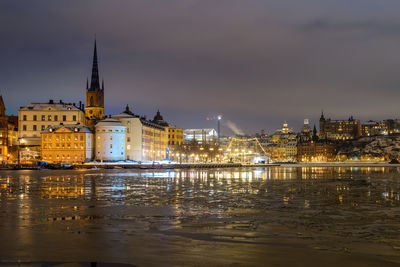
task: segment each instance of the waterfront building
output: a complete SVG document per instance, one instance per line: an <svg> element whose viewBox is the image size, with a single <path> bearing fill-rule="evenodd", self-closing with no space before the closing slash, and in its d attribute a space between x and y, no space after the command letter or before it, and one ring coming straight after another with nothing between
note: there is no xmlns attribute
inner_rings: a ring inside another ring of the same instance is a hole
<svg viewBox="0 0 400 267"><path fill-rule="evenodd" d="M296 159L297 151L297 147L296 142L297 136L293 129L288 127L288 123L284 122L281 128L277 129L271 136L269 142L266 147L266 151L267 151L270 158L275 161L293 161Z"/></svg>
<svg viewBox="0 0 400 267"><path fill-rule="evenodd" d="M355 120L352 116L347 120L337 120L325 119L323 112L320 118L320 137L324 139L335 140L351 140L358 139L361 135L361 131L360 120Z"/></svg>
<svg viewBox="0 0 400 267"><path fill-rule="evenodd" d="M76 106L75 103L65 103L61 100L58 102L51 100L46 103L32 103L19 109L18 116L18 139L20 147L20 157L23 162L32 162L36 160L40 160L40 156L41 138L40 133L49 127L56 126L62 123L67 125L74 124L86 125L86 120L82 105Z"/></svg>
<svg viewBox="0 0 400 267"><path fill-rule="evenodd" d="M316 128L314 126L313 134L311 140L299 140L297 143L297 162L325 162L334 161L336 156L336 147L332 140L324 139L320 139L317 134Z"/></svg>
<svg viewBox="0 0 400 267"><path fill-rule="evenodd" d="M168 147L169 159L177 161L181 158L181 155L183 147L184 138L183 129L176 126L170 125L168 128Z"/></svg>
<svg viewBox="0 0 400 267"><path fill-rule="evenodd" d="M104 110L104 80L102 81L102 85L100 88L100 81L98 65L97 52L96 40L94 46L94 51L90 87L87 79L86 86L86 107L85 111L86 117L94 121L103 119L105 115Z"/></svg>
<svg viewBox="0 0 400 267"><path fill-rule="evenodd" d="M126 127L118 120L110 118L105 119L100 121L95 125L95 159L102 161L121 161L126 159L125 149Z"/></svg>
<svg viewBox="0 0 400 267"><path fill-rule="evenodd" d="M159 124L139 116L130 111L129 107L127 104L125 111L119 114L112 116L112 118L121 122L126 128L125 152L127 160L142 161L153 161L162 160L167 158L168 138L168 127Z"/></svg>
<svg viewBox="0 0 400 267"><path fill-rule="evenodd" d="M184 140L185 142L189 142L194 141L200 144L203 144L211 142L217 142L218 138L217 130L213 129L185 129L183 133L184 133Z"/></svg>
<svg viewBox="0 0 400 267"><path fill-rule="evenodd" d="M7 116L8 122L7 139L8 155L7 153L8 162L11 163L16 163L18 160L18 116L14 116L10 115L12 116Z"/></svg>
<svg viewBox="0 0 400 267"><path fill-rule="evenodd" d="M61 163L66 164L81 163L92 160L93 155L93 132L87 127L79 124L69 125L63 125L62 123L59 125L48 127L45 131L41 132L41 157L43 161L50 163Z"/></svg>
<svg viewBox="0 0 400 267"><path fill-rule="evenodd" d="M0 163L6 161L8 161L9 156L8 155L8 119L7 119L5 106L2 95L0 95Z"/></svg>

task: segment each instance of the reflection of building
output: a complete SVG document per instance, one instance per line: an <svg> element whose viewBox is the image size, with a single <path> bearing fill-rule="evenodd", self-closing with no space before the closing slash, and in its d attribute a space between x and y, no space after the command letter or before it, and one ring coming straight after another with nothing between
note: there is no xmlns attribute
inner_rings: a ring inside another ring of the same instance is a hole
<svg viewBox="0 0 400 267"><path fill-rule="evenodd" d="M166 158L166 154L168 143L168 135L165 127L153 122L149 121L142 117L140 117L131 112L127 106L124 112L114 116L111 118L121 121L124 126L126 126L126 160L145 161L161 160Z"/></svg>
<svg viewBox="0 0 400 267"><path fill-rule="evenodd" d="M311 140L305 139L299 139L297 146L297 160L300 162L322 162L333 161L336 156L336 148L335 144L331 141L326 139L319 139L317 135L316 129L314 126L313 134Z"/></svg>
<svg viewBox="0 0 400 267"><path fill-rule="evenodd" d="M323 112L320 118L320 137L325 139L334 140L351 140L359 138L361 135L361 128L359 120L355 120L352 116L347 120L337 120L325 119Z"/></svg>
<svg viewBox="0 0 400 267"><path fill-rule="evenodd" d="M108 118L98 122L95 127L95 159L103 161L118 161L125 160L125 147L126 127L118 120Z"/></svg>
<svg viewBox="0 0 400 267"><path fill-rule="evenodd" d="M43 161L51 163L64 163L68 164L77 163L81 163L92 159L93 149L93 135L89 128L81 125L75 124L77 125L65 125L51 126L41 133L41 153Z"/></svg>
<svg viewBox="0 0 400 267"><path fill-rule="evenodd" d="M94 50L93 63L92 68L92 72L90 86L88 80L86 87L86 106L85 113L88 118L97 120L104 118L104 82L103 80L102 85L100 88L99 69L98 71L97 51L96 42L95 40Z"/></svg>
<svg viewBox="0 0 400 267"><path fill-rule="evenodd" d="M21 160L28 161L40 160L40 150L41 142L40 133L49 127L59 125L60 123L67 124L78 124L85 125L85 117L82 105L77 106L74 104L61 102L61 100L57 103L51 100L47 103L32 103L26 106L20 108L18 116L18 126L19 124L18 134L19 142L23 147L20 152Z"/></svg>
<svg viewBox="0 0 400 267"><path fill-rule="evenodd" d="M216 142L218 138L218 135L215 129L185 129L184 132L184 141L195 141L198 143Z"/></svg>

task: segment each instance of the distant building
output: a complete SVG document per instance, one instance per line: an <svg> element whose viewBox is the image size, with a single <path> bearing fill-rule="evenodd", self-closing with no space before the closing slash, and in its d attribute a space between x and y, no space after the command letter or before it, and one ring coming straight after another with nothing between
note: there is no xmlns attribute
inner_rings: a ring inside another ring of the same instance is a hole
<svg viewBox="0 0 400 267"><path fill-rule="evenodd" d="M125 147L126 129L127 127L123 125L121 121L114 119L107 118L98 122L95 127L95 159L102 161L121 161L126 159L125 152Z"/></svg>
<svg viewBox="0 0 400 267"><path fill-rule="evenodd" d="M86 86L86 107L85 111L86 117L92 120L100 120L104 118L104 81L102 81L102 85L100 88L100 82L98 66L97 51L97 46L95 40L94 49L93 61L90 87L87 79Z"/></svg>
<svg viewBox="0 0 400 267"><path fill-rule="evenodd" d="M206 143L209 142L217 142L218 138L217 130L213 129L185 129L184 132L184 140L185 142L189 142L194 141L200 144Z"/></svg>
<svg viewBox="0 0 400 267"><path fill-rule="evenodd" d="M154 122L146 120L144 117L140 117L131 112L127 104L125 111L119 114L112 116L113 119L121 121L124 126L126 126L126 141L125 145L126 158L127 160L142 161L149 161L162 160L166 158L168 143L168 127L160 125Z"/></svg>
<svg viewBox="0 0 400 267"><path fill-rule="evenodd" d="M32 103L19 109L18 116L18 134L19 144L21 148L20 151L20 157L23 162L31 162L36 160L40 160L40 154L41 140L40 133L49 127L56 126L62 123L67 125L76 124L85 125L86 120L82 105L77 106L71 103L64 103L63 101L55 102L52 100L46 103Z"/></svg>
<svg viewBox="0 0 400 267"><path fill-rule="evenodd" d="M358 139L361 135L361 131L360 120L355 120L352 116L347 120L337 120L325 119L323 112L320 118L320 137L324 139L333 140L351 140Z"/></svg>
<svg viewBox="0 0 400 267"><path fill-rule="evenodd" d="M313 134L311 140L305 139L301 140L301 138L297 143L297 162L325 162L334 161L336 154L336 147L333 141L326 139L320 139L317 134L316 128L314 126Z"/></svg>
<svg viewBox="0 0 400 267"><path fill-rule="evenodd" d="M87 127L79 124L71 125L62 125L51 126L41 133L41 156L43 161L51 163L62 163L66 164L81 163L92 160L93 154L93 132Z"/></svg>

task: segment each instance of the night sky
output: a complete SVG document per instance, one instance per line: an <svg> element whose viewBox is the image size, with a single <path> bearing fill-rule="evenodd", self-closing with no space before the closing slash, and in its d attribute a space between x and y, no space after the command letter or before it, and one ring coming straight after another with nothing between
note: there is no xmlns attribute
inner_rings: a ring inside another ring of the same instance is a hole
<svg viewBox="0 0 400 267"><path fill-rule="evenodd" d="M400 1L370 0L263 0L159 0L91 1L73 0L63 1L1 0L0 8L0 91L5 101L8 114L16 114L19 107L32 102L44 102L50 99L62 99L68 102L78 102L85 99L86 78L90 76L94 38L97 37L100 75L105 80L105 102L106 114L120 113L128 103L134 112L152 118L159 108L166 121L184 128L216 127L216 122L205 119L220 114L224 116L223 134L231 134L226 124L229 120L246 133L254 133L264 128L270 132L279 127L285 119L295 130L300 128L304 118L311 118L311 124L317 123L322 108L328 118L346 119L351 115L362 120L400 118Z"/></svg>

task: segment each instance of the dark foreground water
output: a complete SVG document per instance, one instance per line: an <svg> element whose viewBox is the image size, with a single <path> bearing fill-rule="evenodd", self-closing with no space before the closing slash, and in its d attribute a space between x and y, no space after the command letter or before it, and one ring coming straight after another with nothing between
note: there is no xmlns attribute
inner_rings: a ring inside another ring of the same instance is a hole
<svg viewBox="0 0 400 267"><path fill-rule="evenodd" d="M400 262L400 168L292 168L274 167L264 168L176 171L98 170L66 171L0 171L0 266L22 263L36 266L70 262L81 263L123 263L141 266L358 266L398 266Z"/></svg>

